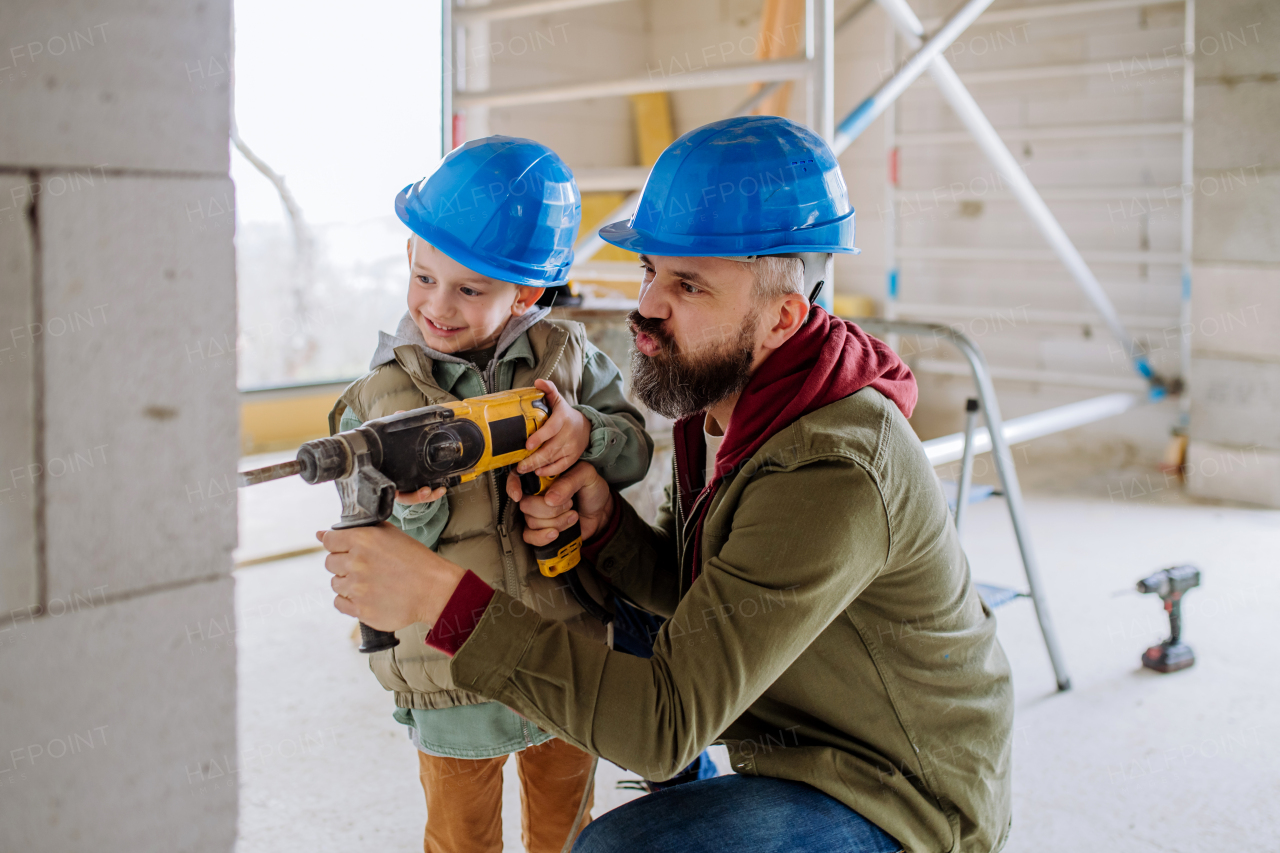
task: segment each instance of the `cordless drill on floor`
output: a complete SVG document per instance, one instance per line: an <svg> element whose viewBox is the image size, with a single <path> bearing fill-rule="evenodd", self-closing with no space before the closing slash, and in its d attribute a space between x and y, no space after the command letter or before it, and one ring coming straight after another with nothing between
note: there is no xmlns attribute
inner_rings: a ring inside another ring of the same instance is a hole
<svg viewBox="0 0 1280 853"><path fill-rule="evenodd" d="M1192 565L1182 565L1164 569L1137 582L1136 587L1139 592L1146 594L1155 593L1162 599L1166 611L1169 615L1171 636L1167 640L1146 650L1142 657L1142 666L1165 674L1190 667L1196 662L1192 648L1181 641L1181 601L1186 592L1200 585L1200 571Z"/></svg>
<svg viewBox="0 0 1280 853"><path fill-rule="evenodd" d="M532 388L522 388L445 404L430 406L371 420L354 429L302 444L295 460L240 474L241 487L297 474L310 484L335 480L342 504L342 516L334 529L374 525L386 520L391 514L396 492L413 492L425 487L452 487L519 462L532 454L525 447L527 440L547 419L551 411L542 392ZM581 529L577 521L550 544L533 549L540 573L553 578L575 567L580 561ZM399 645L394 633L375 630L361 623L362 652L371 653ZM543 495L555 480L530 472L519 477L525 495Z"/></svg>

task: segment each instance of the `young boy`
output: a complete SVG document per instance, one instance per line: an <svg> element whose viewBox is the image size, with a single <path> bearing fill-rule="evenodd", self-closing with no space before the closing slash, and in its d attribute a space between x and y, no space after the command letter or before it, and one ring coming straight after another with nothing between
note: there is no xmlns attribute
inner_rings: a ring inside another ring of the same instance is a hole
<svg viewBox="0 0 1280 853"><path fill-rule="evenodd" d="M639 481L646 474L653 448L639 412L624 400L619 369L586 339L581 324L545 319L549 309L534 306L545 287L565 282L582 206L572 174L554 152L533 141L497 136L468 143L449 154L436 172L399 193L396 212L410 229L408 311L393 336L382 333L368 373L348 388L330 416L331 429L350 429L369 419L429 405L532 385L546 392L553 413L528 443L539 451L519 467L556 475L583 458L619 489ZM501 769L509 753L518 753L524 846L532 853L559 853L587 796L583 824L589 821L591 756L543 731L510 710L457 687L450 678L448 656L425 645L428 625L414 625L399 632L400 646L371 656L370 665L382 685L395 693L396 719L405 724L419 751L420 776L427 800L426 853L485 853L501 850ZM524 517L506 494L503 471L458 487L398 495L392 520L411 536L570 629L604 642L606 627L583 610L562 578L543 577L521 534Z"/></svg>

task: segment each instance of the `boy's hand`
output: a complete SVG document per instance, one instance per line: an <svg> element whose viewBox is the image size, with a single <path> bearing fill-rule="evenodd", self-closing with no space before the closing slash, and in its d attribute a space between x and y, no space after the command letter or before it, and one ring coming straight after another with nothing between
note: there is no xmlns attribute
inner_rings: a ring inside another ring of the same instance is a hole
<svg viewBox="0 0 1280 853"><path fill-rule="evenodd" d="M441 487L433 489L429 487L424 487L414 492L397 492L395 499L398 503L409 505L434 502L444 496L447 490L445 487Z"/></svg>
<svg viewBox="0 0 1280 853"><path fill-rule="evenodd" d="M540 476L557 476L577 462L590 444L591 423L583 414L575 409L564 400L553 383L546 380L537 380L534 387L544 392L551 411L549 418L527 441L525 449L537 451L517 465L517 473L522 474L534 471Z"/></svg>
<svg viewBox="0 0 1280 853"><path fill-rule="evenodd" d="M409 505L434 502L444 496L447 490L443 487L432 489L428 487L424 487L414 492L397 492L395 500L399 503ZM406 410L397 410L394 414L402 413Z"/></svg>

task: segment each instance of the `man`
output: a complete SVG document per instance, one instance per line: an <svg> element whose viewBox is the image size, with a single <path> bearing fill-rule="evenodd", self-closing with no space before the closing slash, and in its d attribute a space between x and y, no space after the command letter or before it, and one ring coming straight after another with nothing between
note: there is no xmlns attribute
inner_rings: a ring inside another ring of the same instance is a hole
<svg viewBox="0 0 1280 853"><path fill-rule="evenodd" d="M683 135L658 159L633 220L601 229L608 242L642 253L644 283L632 326L635 342L632 388L651 408L677 418L672 485L656 525L649 526L585 464L573 466L544 497L522 499L526 542L544 544L577 519L599 576L635 604L669 619L656 638L652 659L632 657L586 642L387 527L323 533L338 609L388 631L416 621L434 624L428 642L452 654L451 671L458 684L512 708L569 742L655 780L675 774L711 742L726 744L736 774L674 787L607 813L584 830L575 851L961 851L994 851L1004 844L1010 820L1011 685L992 616L975 591L940 486L907 420L917 395L912 374L885 345L809 303L835 252L853 252L853 214L835 158L820 137L785 119L753 116L715 123Z"/></svg>

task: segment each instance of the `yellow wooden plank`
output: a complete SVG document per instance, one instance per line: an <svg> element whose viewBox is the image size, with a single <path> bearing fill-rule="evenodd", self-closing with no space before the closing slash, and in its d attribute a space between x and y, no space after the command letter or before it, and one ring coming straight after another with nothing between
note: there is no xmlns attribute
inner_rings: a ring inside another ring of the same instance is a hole
<svg viewBox="0 0 1280 853"><path fill-rule="evenodd" d="M245 455L291 449L309 440L329 435L327 417L341 390L307 394L288 395L265 399L242 399L240 417L241 452Z"/></svg>
<svg viewBox="0 0 1280 853"><path fill-rule="evenodd" d="M756 53L756 59L773 59L795 56L803 48L804 16L805 0L764 0L761 18L760 32ZM786 82L755 109L752 114L786 116L794 84ZM760 83L752 87L753 92L762 88Z"/></svg>
<svg viewBox="0 0 1280 853"><path fill-rule="evenodd" d="M589 259L583 258L576 260L619 261L629 261L637 263L637 273L635 286L625 282L595 282L589 279L574 279L575 283L588 286L595 292L613 293L633 298L637 297L639 286L638 255L610 245L607 245ZM606 223L604 219L625 200L626 193L618 192L593 192L582 194L582 216L580 234L588 233Z"/></svg>
<svg viewBox="0 0 1280 853"><path fill-rule="evenodd" d="M671 114L669 92L653 92L639 94L630 96L636 134L637 153L641 165L652 166L664 150L676 139Z"/></svg>

